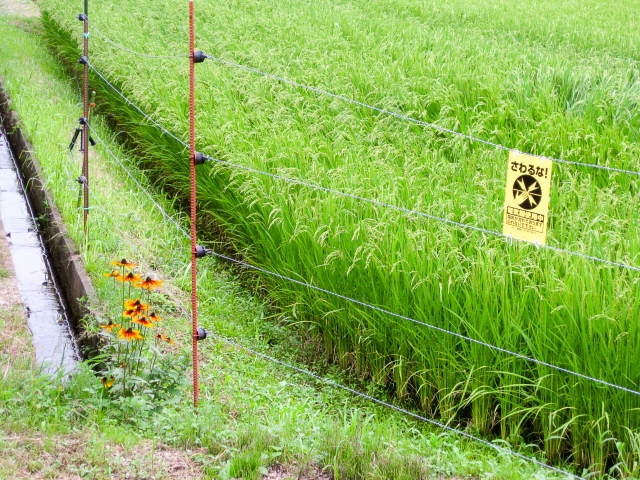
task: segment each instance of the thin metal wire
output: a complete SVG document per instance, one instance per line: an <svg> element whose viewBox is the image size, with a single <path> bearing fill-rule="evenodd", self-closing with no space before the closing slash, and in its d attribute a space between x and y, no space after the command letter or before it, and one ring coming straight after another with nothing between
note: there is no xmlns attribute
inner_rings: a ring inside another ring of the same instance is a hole
<svg viewBox="0 0 640 480"><path fill-rule="evenodd" d="M612 261L570 250L545 244L538 244L505 235L500 232L432 215L379 201L316 185L303 181L277 175L215 158L209 157L213 161L267 176L327 192L351 198L376 205L448 224L454 226L510 240L515 240L520 243L530 244L540 248L570 255L600 263L610 266L625 269L636 272L640 272L640 267L633 266L625 263ZM113 85L94 67L89 63L90 68L103 79L107 85L151 122L164 132L169 135L185 147L189 148L188 144L177 137L148 115Z"/></svg>
<svg viewBox="0 0 640 480"><path fill-rule="evenodd" d="M406 321L443 333L454 336L463 340L542 366L556 370L576 377L612 388L636 395L640 395L640 391L638 391L587 375L528 356L452 331L403 315L388 310L317 286L273 272L227 256L211 251L211 254L219 258L281 279L350 302L399 319ZM190 239L190 235L166 213L162 207L153 199L151 194L135 179L132 174L128 173L138 186L152 201L156 208L182 232L186 239ZM126 167L105 144L96 133L96 141L105 146L108 153L115 158L121 167L127 171Z"/></svg>
<svg viewBox="0 0 640 480"><path fill-rule="evenodd" d="M561 159L528 153L490 141L486 140L432 123L423 121L394 111L378 107L315 87L307 85L273 74L266 72L231 61L207 54L207 58L223 64L272 79L302 89L333 98L389 116L455 136L501 150L517 153L522 153L540 159L553 161L558 163L598 169L637 176L640 176L640 171L624 169L582 162L565 160Z"/></svg>
<svg viewBox="0 0 640 480"><path fill-rule="evenodd" d="M211 336L246 352L295 371L337 388L344 390L354 395L416 419L482 444L499 452L507 454L532 463L549 470L580 480L585 480L584 478L569 472L553 466L480 438L468 433L449 426L410 411L367 394L351 388L333 380L319 375L244 346L225 337L212 333Z"/></svg>
<svg viewBox="0 0 640 480"><path fill-rule="evenodd" d="M93 23L89 22L94 32L96 33L106 41L121 50L140 57L156 59L186 58L190 57L188 54L168 55L152 55L132 50L116 42L106 35L99 30Z"/></svg>
<svg viewBox="0 0 640 480"><path fill-rule="evenodd" d="M542 248L601 263L610 266L626 269L640 273L640 268L627 264L608 260L574 251L544 244L537 244L509 236L497 231L487 229L414 210L365 197L317 185L301 180L282 176L224 160L219 159L212 157L208 157L211 161L265 176L290 183L341 196L402 212L411 215L417 216L462 228L510 240L513 239L525 244L534 245L538 248Z"/></svg>
<svg viewBox="0 0 640 480"><path fill-rule="evenodd" d="M125 165L113 152L101 138L94 128L90 126L89 127L94 136L94 140L103 146L107 152L124 171L129 176L142 192L146 195L165 218L175 225L176 228L182 232L185 237L189 238L188 232L172 217L157 203L151 194L138 180Z"/></svg>
<svg viewBox="0 0 640 480"><path fill-rule="evenodd" d="M152 123L158 128L178 142L186 148L190 147L189 145L156 121L130 100L118 89L107 80L105 76L90 63L88 61L87 66L95 73L113 90L120 96L122 97L125 102L137 110L144 117Z"/></svg>
<svg viewBox="0 0 640 480"><path fill-rule="evenodd" d="M334 380L322 376L270 356L245 346L233 340L215 333L210 333L211 336L248 353L315 379L332 386L346 391L356 396L424 422L458 435L486 446L501 453L507 454L549 470L579 480L587 480L582 477L540 461L470 434L415 413L344 385ZM129 237L120 227L94 194L94 203L98 204L110 222L123 238ZM171 299L187 321L191 320L189 313L169 290L165 290L166 295ZM135 242L127 242L138 255L140 262L145 264L151 270L140 251L135 245Z"/></svg>
<svg viewBox="0 0 640 480"><path fill-rule="evenodd" d="M471 141L502 150L517 153L521 153L544 160L548 160L563 164L592 168L631 175L640 176L640 171L619 168L583 162L573 161L523 152L504 145L486 140L432 123L423 121L400 113L368 104L348 97L294 81L286 78L235 62L211 55L205 57L217 62L276 80L280 82L310 91L368 109L412 123L416 124ZM146 54L129 49L119 44L98 30L95 25L90 23L94 30L104 39L119 49L138 56L152 58L182 58L189 57L189 54L159 56Z"/></svg>
<svg viewBox="0 0 640 480"><path fill-rule="evenodd" d="M363 302L284 276L217 253L212 252L215 256L276 277L352 302L378 311L399 318L458 337L465 340L547 367L613 388L640 396L640 392L589 376L530 357L495 346L430 324L383 309L367 303ZM457 226L503 237L508 239L512 238L497 232L466 224L406 209L381 202L310 184L299 180L294 181L311 188L316 188L368 202L375 203L409 213L423 216ZM640 271L640 268L610 261L547 245L536 245L541 247L618 267L629 269L635 271ZM154 204L186 237L190 238L189 234L168 215L161 206L154 201L151 195L140 183L136 181L138 185L152 200ZM96 133L97 140L106 147L111 156L117 158ZM282 179L286 178L260 171L256 173L264 173ZM230 164L251 170L250 167L244 167L236 164ZM222 160L212 159L224 163L231 163ZM118 160L122 168L126 169L123 163Z"/></svg>
<svg viewBox="0 0 640 480"><path fill-rule="evenodd" d="M593 377L531 357L500 347L491 344L486 342L415 319L350 297L285 276L215 252L209 252L213 255L219 258L268 275L326 294L369 309L443 333L447 334L478 345L542 366L575 376L579 378L636 395L640 395L640 391L634 390Z"/></svg>
<svg viewBox="0 0 640 480"><path fill-rule="evenodd" d="M619 168L583 162L573 161L523 152L504 145L486 140L432 123L423 121L397 112L378 107L315 87L307 85L273 74L212 55L206 55L206 57L217 62L282 82L300 88L333 98L403 120L455 136L498 149L518 153L523 153L530 156L563 164L592 168L631 175L640 176L640 171ZM182 58L189 57L188 54L155 56L146 54L129 49L116 42L98 30L94 24L90 23L94 30L104 39L119 49L138 56L152 58Z"/></svg>

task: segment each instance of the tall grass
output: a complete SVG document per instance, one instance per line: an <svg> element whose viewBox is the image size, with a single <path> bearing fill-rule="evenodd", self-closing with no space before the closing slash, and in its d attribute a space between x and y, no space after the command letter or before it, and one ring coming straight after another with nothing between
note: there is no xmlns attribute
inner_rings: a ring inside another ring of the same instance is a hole
<svg viewBox="0 0 640 480"><path fill-rule="evenodd" d="M197 2L199 49L529 152L640 170L640 41L635 2L504 2L363 1L242 1ZM216 165L198 173L200 208L215 217L237 251L254 264L539 359L636 390L640 388L638 274L585 260L468 231ZM428 413L516 442L538 442L552 463L568 458L579 467L637 475L640 398L513 358L266 276L261 279L282 308L295 307L294 322L309 322L324 339L328 357L416 402ZM198 66L198 147L213 156L499 231L507 160L505 154L216 64ZM556 246L640 266L638 229L638 180L634 177L557 164L554 173L548 242ZM186 63L179 60L145 61L122 54L97 37L92 42L92 62L168 128L181 135L188 131ZM149 2L106 0L92 7L92 22L130 48L161 54L185 51L187 29L183 2L170 2L160 11ZM147 168L185 200L188 189L188 164L180 147L141 121L137 113L112 96L110 113L127 129ZM81 6L59 0L40 0L49 13L48 32L69 60L76 60L81 29L73 16Z"/></svg>

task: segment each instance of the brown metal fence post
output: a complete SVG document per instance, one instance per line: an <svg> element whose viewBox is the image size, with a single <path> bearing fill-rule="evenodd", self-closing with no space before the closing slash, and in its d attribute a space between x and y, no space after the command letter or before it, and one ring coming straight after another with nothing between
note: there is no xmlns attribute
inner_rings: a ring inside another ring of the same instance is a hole
<svg viewBox="0 0 640 480"><path fill-rule="evenodd" d="M196 216L196 169L195 158L196 154L195 143L195 60L194 62L195 41L194 1L189 0L190 64L190 152L190 171L191 193L190 215L191 223L191 246L192 290L192 319L193 365L193 389L194 409L198 406L199 389L198 368L198 339L197 306L197 269Z"/></svg>

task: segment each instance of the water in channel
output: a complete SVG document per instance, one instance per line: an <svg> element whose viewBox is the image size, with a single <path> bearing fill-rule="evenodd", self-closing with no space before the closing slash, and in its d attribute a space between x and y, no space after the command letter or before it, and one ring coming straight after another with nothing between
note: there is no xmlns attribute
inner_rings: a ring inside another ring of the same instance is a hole
<svg viewBox="0 0 640 480"><path fill-rule="evenodd" d="M60 373L66 376L73 372L80 357L78 348L74 338L62 295L49 261L43 240L38 230L38 226L28 199L25 195L24 184L5 133L0 126L0 217L9 241L10 251L16 273L16 277L22 301L26 311L28 326L32 334L37 361L44 371L53 375Z"/></svg>

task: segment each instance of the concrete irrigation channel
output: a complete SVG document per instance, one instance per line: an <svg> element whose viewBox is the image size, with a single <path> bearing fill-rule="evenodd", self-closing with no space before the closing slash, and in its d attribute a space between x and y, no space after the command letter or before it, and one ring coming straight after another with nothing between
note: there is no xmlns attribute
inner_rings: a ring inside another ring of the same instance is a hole
<svg viewBox="0 0 640 480"><path fill-rule="evenodd" d="M81 358L81 348L92 348L96 339L83 338L81 346L78 341L81 319L86 313L86 301L94 297L94 291L76 248L71 240L53 199L46 189L39 165L31 153L32 149L19 127L19 118L10 109L10 102L0 79L0 217L6 233L20 294L26 313L29 330L32 334L37 361L45 371L54 374L62 371L66 374L72 373L76 364Z"/></svg>

